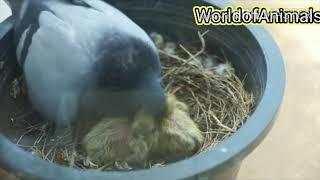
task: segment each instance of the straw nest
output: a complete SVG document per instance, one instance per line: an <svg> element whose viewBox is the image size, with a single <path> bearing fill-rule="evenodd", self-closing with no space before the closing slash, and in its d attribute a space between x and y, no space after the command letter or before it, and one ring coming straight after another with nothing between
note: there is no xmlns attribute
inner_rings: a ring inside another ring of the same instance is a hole
<svg viewBox="0 0 320 180"><path fill-rule="evenodd" d="M160 50L163 70L163 80L167 91L176 95L180 100L188 105L190 110L190 115L198 125L205 137L204 144L198 153L205 151L221 142L234 133L242 126L254 108L254 99L253 94L247 91L244 86L244 82L236 76L234 69L225 69L226 72L220 72L220 69L213 69L199 66L196 62L203 56L211 56L205 53L205 42L204 37L207 32L203 33L204 34L198 33L202 46L199 51L189 50L180 44L180 48L184 51L177 54L180 55L171 55L164 51ZM222 63L212 68L218 68L224 65L227 67L231 65L225 57L217 57Z"/></svg>
<svg viewBox="0 0 320 180"><path fill-rule="evenodd" d="M200 153L212 148L233 134L244 124L254 107L254 98L251 92L245 90L243 81L237 77L232 66L225 57L219 57L212 55L206 53L205 33L198 33L202 47L197 48L186 45L177 45L171 42L165 42L163 37L158 34L153 34L152 38L159 49L162 66L162 78L168 93L174 94L182 102L188 105L190 116L198 126L200 130L203 134L204 140L202 145L196 153ZM64 137L53 139L48 136L48 126L45 122L41 121L32 124L24 122L23 133L17 141L17 144L29 150L34 154L45 160L64 165L69 165L71 160L76 168L84 169L117 170L131 170L132 168L127 164L118 162L101 166L93 163L85 157L83 152L79 151L74 154L72 152L72 144L65 141ZM12 84L11 91L11 96L15 98L24 91L18 88L23 88L23 79L15 79ZM149 162L145 168L162 166L169 161L161 160ZM33 145L29 146L22 145L20 142L27 135L35 139ZM213 56L219 59L220 63L207 66L208 62L204 63L205 59ZM71 134L66 133L66 137ZM20 86L16 85L20 82Z"/></svg>

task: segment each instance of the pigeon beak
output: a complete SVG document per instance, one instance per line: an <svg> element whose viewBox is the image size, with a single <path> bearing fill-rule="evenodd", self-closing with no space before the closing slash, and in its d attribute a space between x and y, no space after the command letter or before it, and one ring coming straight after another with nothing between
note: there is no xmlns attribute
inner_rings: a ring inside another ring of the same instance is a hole
<svg viewBox="0 0 320 180"><path fill-rule="evenodd" d="M150 83L150 85L142 90L141 99L142 97L142 103L141 101L143 111L144 111L147 113L151 114L156 117L162 117L166 111L166 97L164 89L160 80L158 80Z"/></svg>

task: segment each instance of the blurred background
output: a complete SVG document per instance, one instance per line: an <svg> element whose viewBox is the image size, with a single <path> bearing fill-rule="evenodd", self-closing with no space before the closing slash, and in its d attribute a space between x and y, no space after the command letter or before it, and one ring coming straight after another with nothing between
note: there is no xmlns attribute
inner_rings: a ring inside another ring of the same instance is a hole
<svg viewBox="0 0 320 180"><path fill-rule="evenodd" d="M267 28L272 35L279 46L285 60L287 78L286 91L283 103L276 122L272 130L260 146L244 161L239 174L238 180L316 180L320 178L320 93L320 29L320 25L268 25ZM313 6L320 9L320 0L233 0L234 3L249 8L256 5L262 5L268 7L303 8ZM0 0L0 22L10 15L10 10L5 4L3 0ZM0 169L0 179L3 172Z"/></svg>
<svg viewBox="0 0 320 180"><path fill-rule="evenodd" d="M268 25L267 28L278 44L280 48L286 64L286 73L287 77L285 97L277 119L273 128L261 145L244 161L239 174L238 180L316 180L320 178L320 104L320 52L320 25ZM302 8L313 6L320 9L320 0L283 0L279 1L275 0L234 0L234 3L248 8L257 5L261 5L269 7Z"/></svg>

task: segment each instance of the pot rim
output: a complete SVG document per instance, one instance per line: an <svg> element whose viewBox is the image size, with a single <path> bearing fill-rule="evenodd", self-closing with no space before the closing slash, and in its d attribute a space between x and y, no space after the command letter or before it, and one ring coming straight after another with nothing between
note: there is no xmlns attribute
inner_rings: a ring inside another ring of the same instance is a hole
<svg viewBox="0 0 320 180"><path fill-rule="evenodd" d="M184 160L169 164L165 166L156 168L123 172L114 171L108 172L101 172L94 170L89 170L83 171L57 165L42 160L24 151L0 134L0 165L4 168L19 175L29 175L41 179L109 179L133 179L140 180L147 179L162 180L165 175L167 179L182 179L194 176L205 172L211 170L220 168L227 163L238 159L239 161L253 150L265 136L272 126L274 119L281 104L283 98L285 87L285 71L284 62L278 47L269 33L263 27L248 25L247 28L256 40L261 48L265 57L267 72L266 86L261 99L257 105L256 109L248 119L247 121L237 132L214 148L202 153ZM215 0L202 0L221 8L233 5L227 1ZM27 165L29 161L33 164Z"/></svg>

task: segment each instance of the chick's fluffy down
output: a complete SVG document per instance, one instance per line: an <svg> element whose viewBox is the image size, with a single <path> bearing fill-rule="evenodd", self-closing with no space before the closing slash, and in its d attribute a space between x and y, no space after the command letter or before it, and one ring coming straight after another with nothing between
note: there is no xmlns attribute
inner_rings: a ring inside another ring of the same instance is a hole
<svg viewBox="0 0 320 180"><path fill-rule="evenodd" d="M133 121L126 117L118 118L106 118L94 126L84 138L82 142L83 147L89 158L92 162L102 165L107 163L122 162L128 163L131 166L135 166L139 167L143 166L150 160L160 160L172 161L181 159L192 155L199 149L203 142L203 136L195 123L188 114L188 106L179 101L172 95L168 95L167 101L168 109L166 116L161 119L155 120L152 116L139 112L135 114Z"/></svg>
<svg viewBox="0 0 320 180"><path fill-rule="evenodd" d="M177 100L173 95L168 95L168 116L164 119L160 128L157 145L152 146L152 153L157 157L165 158L169 160L175 160L187 157L193 154L199 149L203 142L203 136L196 123L192 120L188 114L188 107L183 103Z"/></svg>
<svg viewBox="0 0 320 180"><path fill-rule="evenodd" d="M137 165L146 161L147 155L149 151L148 143L142 137L134 138L131 131L131 123L128 118L106 118L93 127L90 131L84 138L82 142L83 147L89 159L95 163L102 165L109 163L120 162L125 162L131 165Z"/></svg>

